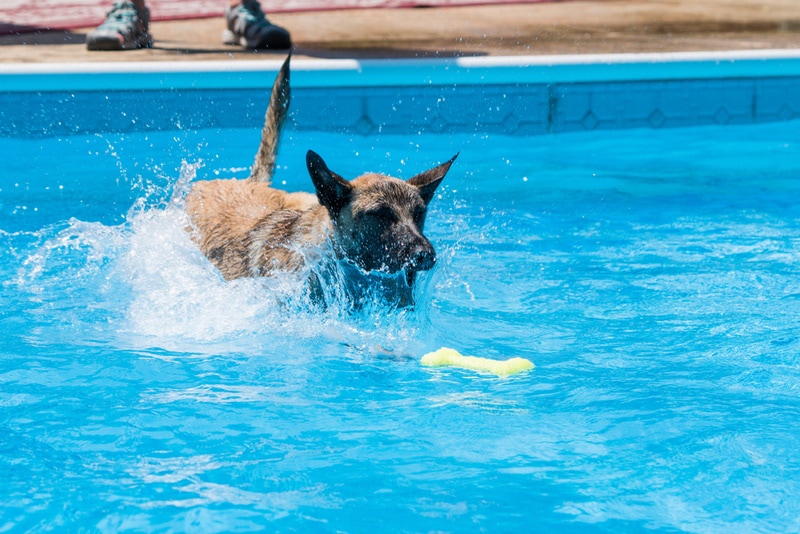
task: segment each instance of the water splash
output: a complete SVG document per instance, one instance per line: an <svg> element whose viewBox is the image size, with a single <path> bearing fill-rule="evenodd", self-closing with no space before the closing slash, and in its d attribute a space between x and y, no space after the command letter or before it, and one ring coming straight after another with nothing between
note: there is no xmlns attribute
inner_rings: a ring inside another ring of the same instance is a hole
<svg viewBox="0 0 800 534"><path fill-rule="evenodd" d="M372 291L356 306L345 290L347 277L340 267L329 269L322 285L326 307L311 298L306 279L308 272L266 278L225 281L190 239L190 220L183 210L184 199L202 162L184 162L177 178L162 184L140 183L142 194L131 206L122 224L112 225L74 220L41 230L17 274L15 285L42 302L49 293L54 300L84 303L50 323L66 332L76 325L92 324L94 335L103 341L136 348L155 347L184 352L214 352L241 351L248 353L272 352L278 345L290 350L306 350L318 341L346 348L346 352L402 356L417 349L420 328L425 326L425 314L393 308L380 290ZM103 310L102 322L90 311ZM427 298L418 291L418 300Z"/></svg>

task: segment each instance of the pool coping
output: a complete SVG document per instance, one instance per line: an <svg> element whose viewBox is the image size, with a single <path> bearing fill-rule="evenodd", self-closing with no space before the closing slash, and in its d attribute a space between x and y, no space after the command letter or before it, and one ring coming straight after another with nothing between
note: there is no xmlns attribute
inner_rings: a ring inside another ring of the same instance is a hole
<svg viewBox="0 0 800 534"><path fill-rule="evenodd" d="M530 84L729 79L742 78L775 78L800 76L800 49L775 50L528 56L501 56L417 59L293 59L293 87L300 88L341 87L400 87L438 85L481 85ZM281 65L282 59L238 61L78 63L68 64L0 64L0 92L115 90L215 89L259 88L271 85L271 78Z"/></svg>

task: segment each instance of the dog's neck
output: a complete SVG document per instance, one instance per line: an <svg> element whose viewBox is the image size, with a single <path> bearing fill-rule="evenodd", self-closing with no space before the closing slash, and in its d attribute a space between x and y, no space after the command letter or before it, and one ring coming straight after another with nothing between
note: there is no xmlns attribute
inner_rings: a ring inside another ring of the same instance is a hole
<svg viewBox="0 0 800 534"><path fill-rule="evenodd" d="M365 271L348 260L329 256L327 260L322 261L312 270L308 280L308 287L311 300L320 306L328 307L337 301L352 309L360 309L371 304L381 304L396 308L405 308L413 305L413 276L403 271L392 274Z"/></svg>

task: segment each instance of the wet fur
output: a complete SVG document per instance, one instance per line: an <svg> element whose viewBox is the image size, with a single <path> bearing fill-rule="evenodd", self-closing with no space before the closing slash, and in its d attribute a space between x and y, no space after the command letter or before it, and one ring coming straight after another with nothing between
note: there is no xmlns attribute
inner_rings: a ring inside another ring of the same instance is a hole
<svg viewBox="0 0 800 534"><path fill-rule="evenodd" d="M355 265L363 272L405 273L410 286L417 271L430 269L435 261L435 251L423 233L427 205L455 158L406 181L372 172L349 181L330 170L320 156L310 150L307 155L307 167L317 194L289 193L271 187L280 134L290 102L289 63L288 57L274 82L261 140L250 177L246 180L215 180L195 183L186 200L186 210L192 222L192 238L227 280L243 277L269 276L277 272L295 272L318 260L323 247L329 240L337 257Z"/></svg>

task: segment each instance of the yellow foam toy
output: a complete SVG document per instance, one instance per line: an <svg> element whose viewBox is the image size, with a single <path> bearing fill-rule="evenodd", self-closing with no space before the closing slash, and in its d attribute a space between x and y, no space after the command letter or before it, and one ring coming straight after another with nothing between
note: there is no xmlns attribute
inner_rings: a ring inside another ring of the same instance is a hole
<svg viewBox="0 0 800 534"><path fill-rule="evenodd" d="M486 372L494 374L500 377L505 377L530 370L535 367L533 363L526 359L518 357L503 361L493 360L485 358L470 356L464 356L454 349L444 347L436 351L424 355L421 360L421 364L425 366L449 366L478 371Z"/></svg>

